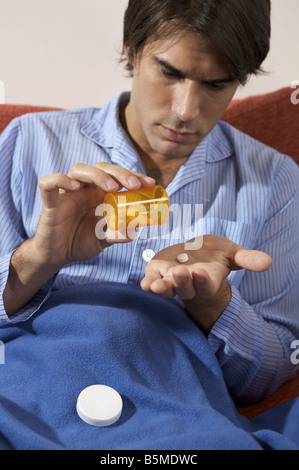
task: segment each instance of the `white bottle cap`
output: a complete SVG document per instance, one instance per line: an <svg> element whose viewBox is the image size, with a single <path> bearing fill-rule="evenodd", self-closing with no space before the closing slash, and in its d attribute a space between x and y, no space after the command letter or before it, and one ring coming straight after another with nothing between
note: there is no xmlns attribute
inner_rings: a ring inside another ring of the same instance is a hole
<svg viewBox="0 0 299 470"><path fill-rule="evenodd" d="M81 419L87 423L96 426L108 426L116 422L120 418L122 411L122 399L118 392L112 388L105 385L93 385L84 389L79 395L77 401L77 412Z"/></svg>

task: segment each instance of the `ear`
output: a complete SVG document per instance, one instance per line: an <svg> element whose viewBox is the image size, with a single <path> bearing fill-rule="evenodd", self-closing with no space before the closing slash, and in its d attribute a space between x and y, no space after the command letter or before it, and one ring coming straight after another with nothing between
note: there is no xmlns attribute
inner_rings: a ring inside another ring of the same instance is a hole
<svg viewBox="0 0 299 470"><path fill-rule="evenodd" d="M130 67L134 68L135 64L135 58L134 56L130 54L130 44L128 43L126 43L123 50L125 56Z"/></svg>
<svg viewBox="0 0 299 470"><path fill-rule="evenodd" d="M129 43L126 43L123 49L124 54L127 60L129 61Z"/></svg>

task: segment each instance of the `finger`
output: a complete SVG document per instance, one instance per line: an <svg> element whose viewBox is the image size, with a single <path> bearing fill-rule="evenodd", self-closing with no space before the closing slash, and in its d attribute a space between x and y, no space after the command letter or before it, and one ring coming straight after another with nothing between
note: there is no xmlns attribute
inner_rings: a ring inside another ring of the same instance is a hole
<svg viewBox="0 0 299 470"><path fill-rule="evenodd" d="M119 184L111 175L107 173L103 170L94 166L87 165L82 163L77 163L71 168L68 174L69 177L83 183L89 184L93 184L100 188L106 192L113 191L117 191L119 188Z"/></svg>
<svg viewBox="0 0 299 470"><path fill-rule="evenodd" d="M94 184L106 192L114 192L124 187L129 190L138 190L141 186L150 187L155 184L155 180L147 176L140 173L132 172L123 168L104 162L102 162L92 166L81 163L74 164L67 176L85 183Z"/></svg>
<svg viewBox="0 0 299 470"><path fill-rule="evenodd" d="M160 278L162 279L157 279L152 282L151 283L149 287L150 291L159 295L160 295L165 298L170 298L175 296L176 294L174 285L171 279L167 278Z"/></svg>
<svg viewBox="0 0 299 470"><path fill-rule="evenodd" d="M272 263L272 258L268 254L261 251L255 250L247 250L241 247L236 251L234 258L234 262L237 268L241 268L249 270L256 272L262 272L267 271L271 267Z"/></svg>
<svg viewBox="0 0 299 470"><path fill-rule="evenodd" d="M118 182L120 186L124 187L129 190L134 190L138 189L142 187L151 187L155 185L155 180L148 176L138 172L134 172L118 166L110 164L106 162L100 162L95 165L95 167L101 170L106 172L106 174L110 175L114 180Z"/></svg>
<svg viewBox="0 0 299 470"><path fill-rule="evenodd" d="M177 267L172 272L174 287L177 296L183 300L195 298L196 292L192 276L190 272L187 268L183 267Z"/></svg>
<svg viewBox="0 0 299 470"><path fill-rule="evenodd" d="M145 270L145 275L140 284L142 289L146 291L151 291L151 287L153 283L157 280L158 280L162 279L162 275L158 269L152 268L154 269L149 269L149 265L148 264Z"/></svg>
<svg viewBox="0 0 299 470"><path fill-rule="evenodd" d="M198 271L193 273L192 277L193 277L194 286L196 293L196 295L202 298L209 298L213 297L217 293L221 283L222 279L213 279L207 271L201 270L203 271Z"/></svg>
<svg viewBox="0 0 299 470"><path fill-rule="evenodd" d="M145 269L145 276L141 282L141 286L143 290L151 291L165 296L170 297L174 295L173 284L173 279L171 274L169 274L172 266L172 263L162 260L156 259L152 259L147 265Z"/></svg>
<svg viewBox="0 0 299 470"><path fill-rule="evenodd" d="M143 290L150 291L151 291L152 286L155 281L160 280L167 274L167 268L163 262L155 260L151 260L147 265L145 269L145 275L140 284Z"/></svg>
<svg viewBox="0 0 299 470"><path fill-rule="evenodd" d="M167 269L164 267L163 271L158 270L151 270L147 273L145 277L141 282L141 287L145 290L158 294L166 298L170 298L176 295L176 287L173 275L167 272Z"/></svg>
<svg viewBox="0 0 299 470"><path fill-rule="evenodd" d="M62 173L57 173L42 177L39 182L39 186L43 203L48 207L52 207L56 206L59 196L59 191L77 191L80 187L80 182L77 181Z"/></svg>

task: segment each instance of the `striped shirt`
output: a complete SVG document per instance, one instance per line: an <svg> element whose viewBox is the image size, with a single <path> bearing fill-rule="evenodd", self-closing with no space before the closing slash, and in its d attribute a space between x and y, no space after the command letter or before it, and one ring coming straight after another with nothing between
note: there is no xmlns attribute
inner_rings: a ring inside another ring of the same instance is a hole
<svg viewBox="0 0 299 470"><path fill-rule="evenodd" d="M272 267L266 273L255 273L243 270L231 272L228 279L232 289L231 301L210 332L208 339L220 364L227 384L232 393L244 400L260 399L272 392L297 370L291 360L292 342L299 339L299 277L299 168L291 159L258 142L225 123L220 121L194 151L167 188L172 210L171 218L167 226L139 229L136 239L130 243L112 245L97 257L89 261L72 263L63 268L40 289L27 305L8 320L3 303L3 293L7 280L11 254L26 239L34 236L42 207L38 184L42 176L58 172L67 173L74 163L81 162L92 165L102 160L135 171L146 173L141 160L120 126L118 118L118 95L102 109L89 108L77 110L45 112L25 115L12 121L0 137L1 180L0 195L1 238L0 243L0 324L27 320L42 305L53 290L73 285L98 281L140 284L147 262L153 254L170 245L188 241L196 235L211 234L223 236L246 248L263 250L273 257Z"/></svg>

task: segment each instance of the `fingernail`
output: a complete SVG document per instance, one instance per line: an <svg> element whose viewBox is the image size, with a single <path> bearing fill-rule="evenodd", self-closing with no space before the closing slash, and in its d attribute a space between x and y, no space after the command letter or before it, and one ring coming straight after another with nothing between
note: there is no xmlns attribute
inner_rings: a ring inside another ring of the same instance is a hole
<svg viewBox="0 0 299 470"><path fill-rule="evenodd" d="M80 182L76 180L71 180L70 183L70 185L72 189L76 189L79 188L80 184Z"/></svg>
<svg viewBox="0 0 299 470"><path fill-rule="evenodd" d="M145 182L152 183L154 182L155 184L155 179L151 177L147 176L144 176L143 178L142 176L142 180Z"/></svg>
<svg viewBox="0 0 299 470"><path fill-rule="evenodd" d="M115 190L119 188L118 184L113 180L111 179L107 179L106 182L106 186L109 191Z"/></svg>
<svg viewBox="0 0 299 470"><path fill-rule="evenodd" d="M185 274L174 274L174 278L175 278L177 282L182 283L184 283L188 281L189 277L189 275Z"/></svg>
<svg viewBox="0 0 299 470"><path fill-rule="evenodd" d="M136 185L140 186L140 182L137 178L133 176L129 176L127 180L128 184L131 186L136 186Z"/></svg>
<svg viewBox="0 0 299 470"><path fill-rule="evenodd" d="M193 273L193 278L196 282L197 284L201 284L205 283L205 279L201 276L199 276L195 273Z"/></svg>

